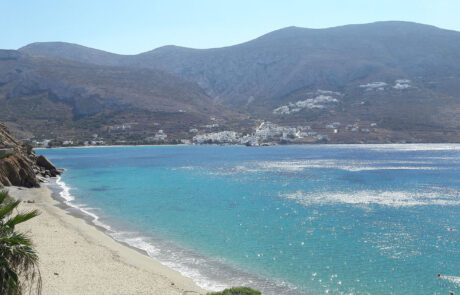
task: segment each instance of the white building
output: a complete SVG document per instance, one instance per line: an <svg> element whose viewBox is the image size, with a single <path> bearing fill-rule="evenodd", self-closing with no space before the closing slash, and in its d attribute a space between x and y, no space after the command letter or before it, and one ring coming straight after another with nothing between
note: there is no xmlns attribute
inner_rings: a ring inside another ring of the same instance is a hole
<svg viewBox="0 0 460 295"><path fill-rule="evenodd" d="M159 130L155 135L153 138L153 140L157 141L161 140L165 140L167 138L167 134L165 134L163 130Z"/></svg>
<svg viewBox="0 0 460 295"><path fill-rule="evenodd" d="M221 131L223 132L207 133L208 134L197 135L193 137L193 141L200 144L207 143L238 143L239 141L240 136L237 132L233 131Z"/></svg>

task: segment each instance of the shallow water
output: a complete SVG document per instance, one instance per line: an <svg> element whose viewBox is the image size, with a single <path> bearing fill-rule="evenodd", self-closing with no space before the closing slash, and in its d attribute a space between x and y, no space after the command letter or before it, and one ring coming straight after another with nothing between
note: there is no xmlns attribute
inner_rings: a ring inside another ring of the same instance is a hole
<svg viewBox="0 0 460 295"><path fill-rule="evenodd" d="M250 285L269 294L443 294L460 291L460 145L420 145L343 145L287 146L256 148L229 146L174 146L128 147L39 150L57 165L67 169L58 183L63 189L61 196L69 205L80 208L116 239L144 250L151 256L191 277L202 287L216 290L232 285Z"/></svg>

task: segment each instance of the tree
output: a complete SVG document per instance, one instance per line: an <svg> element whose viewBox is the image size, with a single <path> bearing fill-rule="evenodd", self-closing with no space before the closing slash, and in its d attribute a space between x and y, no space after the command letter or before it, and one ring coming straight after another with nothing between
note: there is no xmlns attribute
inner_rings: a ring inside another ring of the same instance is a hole
<svg viewBox="0 0 460 295"><path fill-rule="evenodd" d="M6 191L0 191L0 294L11 295L18 295L27 290L31 293L41 294L41 278L38 266L38 257L31 240L27 234L15 231L15 226L37 216L40 213L36 210L28 212L19 212L13 216L13 212L20 203L20 201L11 199Z"/></svg>

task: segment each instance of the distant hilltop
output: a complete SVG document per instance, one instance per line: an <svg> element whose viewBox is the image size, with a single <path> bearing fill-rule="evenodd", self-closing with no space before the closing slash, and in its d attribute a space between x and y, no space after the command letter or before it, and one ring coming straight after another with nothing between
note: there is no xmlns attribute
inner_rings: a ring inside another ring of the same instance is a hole
<svg viewBox="0 0 460 295"><path fill-rule="evenodd" d="M205 141L217 138L229 138L230 132L241 134L236 141L241 142L241 138L253 138L262 122L268 122L292 131L265 140L271 142L383 143L388 142L460 142L460 33L417 23L391 21L322 29L290 27L275 31L248 42L223 48L201 49L167 46L136 55L119 55L70 43L56 42L32 43L16 51L0 50L0 116L19 137L38 141L49 140L57 144L92 142L94 133L98 135L97 141L112 144L135 143L175 143ZM300 130L302 126L309 126L310 131ZM336 122L341 123L333 128L329 127Z"/></svg>

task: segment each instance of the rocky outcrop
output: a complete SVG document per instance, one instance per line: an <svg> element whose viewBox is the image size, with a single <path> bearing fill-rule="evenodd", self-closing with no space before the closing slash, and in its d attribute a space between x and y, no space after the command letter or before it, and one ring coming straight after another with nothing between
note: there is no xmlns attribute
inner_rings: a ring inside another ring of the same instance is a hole
<svg viewBox="0 0 460 295"><path fill-rule="evenodd" d="M27 187L40 187L40 181L44 181L46 178L56 176L60 174L59 170L44 156L36 156L31 147L23 143L12 136L4 124L0 123L0 187L13 185Z"/></svg>
<svg viewBox="0 0 460 295"><path fill-rule="evenodd" d="M36 174L33 168L34 166L32 161L20 153L15 152L15 153L8 157L9 158L0 159L0 184L7 186L13 185L17 186L30 187L39 187L40 185Z"/></svg>
<svg viewBox="0 0 460 295"><path fill-rule="evenodd" d="M45 156L41 155L39 156L38 156L36 160L36 164L42 169L40 170L44 170L43 173L47 176L55 177L59 175L60 173L58 170Z"/></svg>

